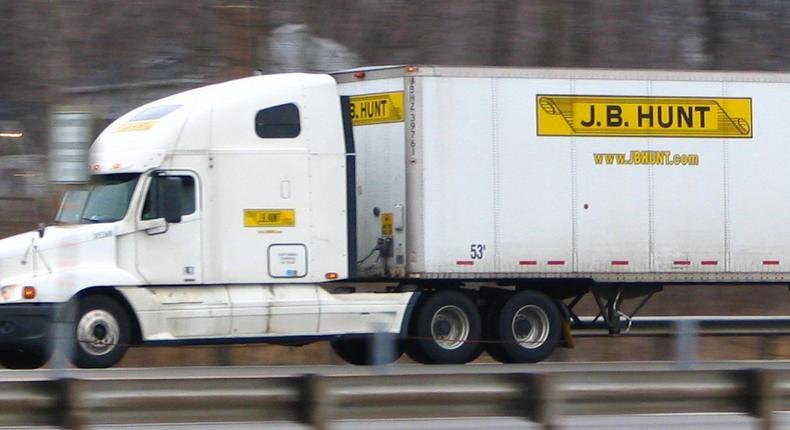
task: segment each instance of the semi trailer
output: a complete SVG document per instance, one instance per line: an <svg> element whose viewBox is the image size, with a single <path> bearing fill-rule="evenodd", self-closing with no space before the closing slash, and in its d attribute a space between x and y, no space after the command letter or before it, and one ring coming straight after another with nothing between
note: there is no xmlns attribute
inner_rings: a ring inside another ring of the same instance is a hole
<svg viewBox="0 0 790 430"><path fill-rule="evenodd" d="M790 115L790 74L773 73L394 66L357 69L330 74L285 74L251 77L202 87L149 103L120 117L99 135L90 149L91 183L65 194L54 224L0 241L0 364L13 368L42 366L52 354L53 322L62 322L71 340L68 356L78 367L108 367L118 363L129 346L263 342L301 344L328 339L339 356L355 364L367 364L370 336L383 332L399 338L400 351L423 363L466 363L485 351L502 362L538 362L570 341L571 329L583 328L573 308L584 295L592 294L609 333L619 333L648 298L669 284L790 283L790 202L785 168L790 160L785 124ZM624 312L624 299L640 298L630 315Z"/></svg>

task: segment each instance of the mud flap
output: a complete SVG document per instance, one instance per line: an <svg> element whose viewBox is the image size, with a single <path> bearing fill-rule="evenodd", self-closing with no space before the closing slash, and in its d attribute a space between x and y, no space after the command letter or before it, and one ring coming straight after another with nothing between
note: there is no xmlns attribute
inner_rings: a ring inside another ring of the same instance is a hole
<svg viewBox="0 0 790 430"><path fill-rule="evenodd" d="M571 326L570 321L564 320L562 323L562 331L560 344L558 346L571 349L575 348L574 340L572 334Z"/></svg>
<svg viewBox="0 0 790 430"><path fill-rule="evenodd" d="M573 314L565 303L560 300L554 300L559 310L563 317L562 320L561 332L558 347L573 349L575 346L572 334L571 323Z"/></svg>

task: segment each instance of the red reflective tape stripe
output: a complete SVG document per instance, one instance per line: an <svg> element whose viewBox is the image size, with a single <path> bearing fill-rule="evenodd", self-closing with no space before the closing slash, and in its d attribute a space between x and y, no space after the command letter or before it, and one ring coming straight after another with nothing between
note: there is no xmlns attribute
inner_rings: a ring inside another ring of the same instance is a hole
<svg viewBox="0 0 790 430"><path fill-rule="evenodd" d="M718 265L718 261L706 260L705 261L701 261L701 264L704 265Z"/></svg>
<svg viewBox="0 0 790 430"><path fill-rule="evenodd" d="M468 260L460 260L455 262L457 263L455 264L460 265L474 265L474 261Z"/></svg>
<svg viewBox="0 0 790 430"><path fill-rule="evenodd" d="M520 262L519 260L519 265L536 265L537 263L536 261L532 260L521 260Z"/></svg>
<svg viewBox="0 0 790 430"><path fill-rule="evenodd" d="M561 260L550 260L546 263L549 265L564 265L565 263L565 261Z"/></svg>
<svg viewBox="0 0 790 430"><path fill-rule="evenodd" d="M610 262L613 265L618 265L622 266L630 264L629 263L629 262L625 260L615 260Z"/></svg>
<svg viewBox="0 0 790 430"><path fill-rule="evenodd" d="M778 260L765 260L761 263L763 263L763 265L779 265L780 263L780 261Z"/></svg>
<svg viewBox="0 0 790 430"><path fill-rule="evenodd" d="M690 261L686 260L677 260L672 263L675 265L690 265L691 263Z"/></svg>

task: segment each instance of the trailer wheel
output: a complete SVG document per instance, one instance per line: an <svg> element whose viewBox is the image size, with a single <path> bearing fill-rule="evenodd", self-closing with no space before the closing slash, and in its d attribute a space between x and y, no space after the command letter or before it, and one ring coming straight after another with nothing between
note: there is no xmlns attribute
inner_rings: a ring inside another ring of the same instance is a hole
<svg viewBox="0 0 790 430"><path fill-rule="evenodd" d="M110 367L117 363L123 358L131 338L131 329L129 317L124 309L113 298L97 295L83 297L79 302L75 330L75 343L71 361L76 366L82 368L105 368Z"/></svg>
<svg viewBox="0 0 790 430"><path fill-rule="evenodd" d="M410 322L409 338L406 343L406 351L409 356L416 361L427 364L460 364L470 362L479 356L482 351L480 344L476 341L481 339L481 318L475 305L467 296L460 292L447 290L435 292L425 297L423 301L417 306Z"/></svg>
<svg viewBox="0 0 790 430"><path fill-rule="evenodd" d="M497 316L490 317L497 322L492 328L492 334L498 342L489 344L488 351L493 357L502 362L529 363L539 362L549 357L559 343L561 335L561 317L556 305L551 299L544 294L536 291L522 291L514 294L502 304Z"/></svg>
<svg viewBox="0 0 790 430"><path fill-rule="evenodd" d="M51 348L43 347L31 347L5 351L0 351L0 365L9 369L36 369L41 367L48 362L52 354Z"/></svg>
<svg viewBox="0 0 790 430"><path fill-rule="evenodd" d="M389 364L398 360L402 354L402 350L398 341L396 343L394 353L389 357L376 357L382 360L378 363L374 363L371 356L370 343L374 341L372 337L368 336L353 338L341 339L330 341L330 344L334 352L342 359L348 363L356 365Z"/></svg>

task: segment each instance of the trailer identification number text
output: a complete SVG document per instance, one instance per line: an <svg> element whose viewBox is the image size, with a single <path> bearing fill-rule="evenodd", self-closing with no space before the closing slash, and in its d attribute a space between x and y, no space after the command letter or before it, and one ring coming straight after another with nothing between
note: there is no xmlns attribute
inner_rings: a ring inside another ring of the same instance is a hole
<svg viewBox="0 0 790 430"><path fill-rule="evenodd" d="M714 98L594 96L536 95L537 135L542 136L663 137L751 138L753 133L751 98Z"/></svg>

